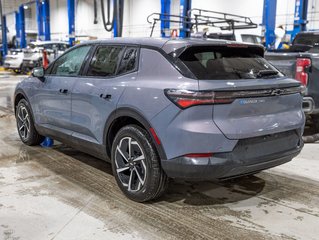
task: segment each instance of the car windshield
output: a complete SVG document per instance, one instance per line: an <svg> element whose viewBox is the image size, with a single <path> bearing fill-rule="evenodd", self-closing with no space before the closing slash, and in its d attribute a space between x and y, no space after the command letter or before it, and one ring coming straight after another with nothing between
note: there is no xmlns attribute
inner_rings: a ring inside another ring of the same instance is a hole
<svg viewBox="0 0 319 240"><path fill-rule="evenodd" d="M220 46L197 46L195 47L191 47L187 49L179 56L179 60L194 74L197 79L204 80L242 79L251 79L271 77L279 77L284 76L280 72L264 59L260 54L260 50L259 48Z"/></svg>

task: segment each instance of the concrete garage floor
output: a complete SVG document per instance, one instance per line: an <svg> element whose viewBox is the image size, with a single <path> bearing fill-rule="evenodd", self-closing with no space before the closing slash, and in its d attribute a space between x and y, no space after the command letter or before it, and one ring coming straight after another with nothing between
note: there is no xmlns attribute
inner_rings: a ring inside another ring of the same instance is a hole
<svg viewBox="0 0 319 240"><path fill-rule="evenodd" d="M148 204L137 204L124 197L118 188L111 173L111 168L109 164L74 150L64 145L58 144L49 149L25 146L19 140L12 111L12 95L15 85L22 77L0 75L0 239L28 239L32 240L57 239L112 239L235 239L319 239L319 144L307 144L301 155L289 163L253 176L216 184L209 182L192 183L172 182L166 195L158 201Z"/></svg>

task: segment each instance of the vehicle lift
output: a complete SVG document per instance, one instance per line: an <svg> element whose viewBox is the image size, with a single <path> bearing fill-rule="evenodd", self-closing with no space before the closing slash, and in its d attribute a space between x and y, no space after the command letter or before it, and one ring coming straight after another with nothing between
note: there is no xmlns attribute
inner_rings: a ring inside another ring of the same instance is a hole
<svg viewBox="0 0 319 240"><path fill-rule="evenodd" d="M34 0L20 5L18 11L6 14L6 15L14 13L16 22L16 39L18 42L17 47L25 48L27 44L26 39L24 10L31 4L36 4L36 10L38 33L38 39L41 40L47 41L51 40L50 23L50 9L49 0ZM75 39L75 0L67 0L68 13L69 33L69 41L70 45L74 45ZM3 39L3 48L2 50L4 57L7 53L8 44L7 46L6 35ZM6 25L6 20L4 15L4 20L1 21ZM6 34L6 32L3 33Z"/></svg>
<svg viewBox="0 0 319 240"><path fill-rule="evenodd" d="M276 22L276 10L277 0L264 0L263 18L263 22L262 25L264 26L265 30L265 39L266 47L271 47L274 43L276 38L275 34ZM307 18L308 4L309 0L295 0L295 10L294 17L293 30L291 31L286 31L288 32L286 33L291 35L291 42L297 34L301 31L306 31L306 24L308 23Z"/></svg>

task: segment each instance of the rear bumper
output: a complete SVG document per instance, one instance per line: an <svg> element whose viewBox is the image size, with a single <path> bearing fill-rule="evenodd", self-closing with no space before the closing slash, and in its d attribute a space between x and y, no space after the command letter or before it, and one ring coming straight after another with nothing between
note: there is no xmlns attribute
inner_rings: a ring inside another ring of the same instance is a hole
<svg viewBox="0 0 319 240"><path fill-rule="evenodd" d="M240 141L232 152L215 154L213 157L201 158L180 157L169 160L162 160L162 167L163 169L169 177L173 178L189 180L221 180L250 174L274 167L290 161L299 154L303 146L303 143L299 133L295 131L291 131L291 134L284 133L278 137L268 137L271 139L264 139L265 137L247 139ZM278 148L278 143L287 140L288 142L281 144ZM290 149L286 148L290 145ZM296 132L293 135L292 132Z"/></svg>
<svg viewBox="0 0 319 240"><path fill-rule="evenodd" d="M296 156L300 153L301 149L297 149L281 155L282 156L274 156L259 163L247 165L241 165L233 161L227 159L215 157L197 159L184 157L174 158L176 159L162 161L162 167L168 176L173 178L198 181L196 180L222 180L241 176L251 174L267 169L283 164L292 160Z"/></svg>

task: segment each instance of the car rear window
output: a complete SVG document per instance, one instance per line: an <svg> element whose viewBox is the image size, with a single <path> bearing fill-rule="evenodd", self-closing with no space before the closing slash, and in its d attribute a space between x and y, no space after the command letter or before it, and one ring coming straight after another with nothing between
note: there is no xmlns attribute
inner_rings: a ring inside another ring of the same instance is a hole
<svg viewBox="0 0 319 240"><path fill-rule="evenodd" d="M253 35L245 34L240 35L242 36L242 41L244 42L257 44L261 44L262 42L261 37Z"/></svg>
<svg viewBox="0 0 319 240"><path fill-rule="evenodd" d="M299 34L299 36L298 34L294 40L293 44L308 45L313 46L317 44L319 44L319 33L318 35L314 34Z"/></svg>
<svg viewBox="0 0 319 240"><path fill-rule="evenodd" d="M262 77L267 77L276 75L279 76L284 76L261 56L262 49L255 47L241 47L219 46L195 46L187 49L179 56L179 60L190 70L197 79L204 80L242 79L254 79Z"/></svg>

